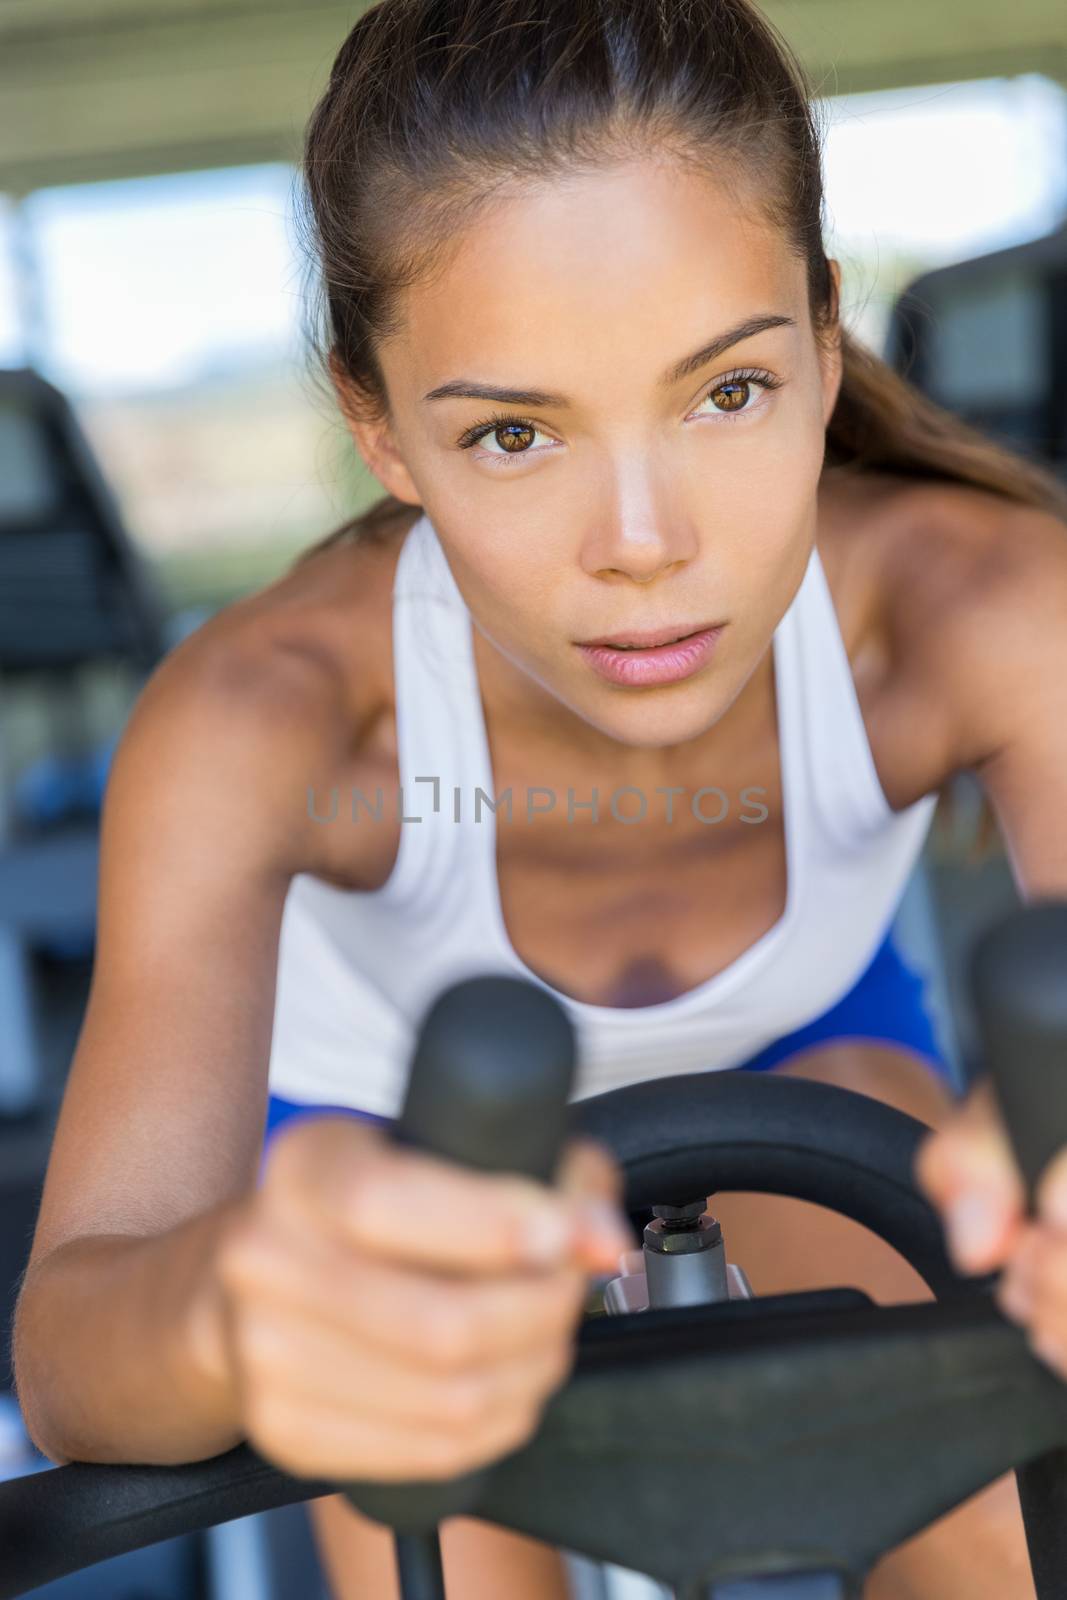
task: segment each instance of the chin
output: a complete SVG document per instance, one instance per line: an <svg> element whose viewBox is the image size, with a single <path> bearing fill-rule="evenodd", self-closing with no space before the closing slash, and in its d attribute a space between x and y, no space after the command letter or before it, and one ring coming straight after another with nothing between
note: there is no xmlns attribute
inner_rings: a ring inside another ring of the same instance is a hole
<svg viewBox="0 0 1067 1600"><path fill-rule="evenodd" d="M661 693L649 693L642 703L619 708L614 714L589 715L589 719L607 736L634 748L665 748L685 743L703 735L718 721L726 709L717 694L713 699L706 694L691 694L683 701L679 695L672 706L667 694Z"/></svg>

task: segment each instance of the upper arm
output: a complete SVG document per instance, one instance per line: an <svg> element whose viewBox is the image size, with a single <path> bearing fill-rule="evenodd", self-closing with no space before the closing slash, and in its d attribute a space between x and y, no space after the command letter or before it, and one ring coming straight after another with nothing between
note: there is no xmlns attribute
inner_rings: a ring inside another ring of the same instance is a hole
<svg viewBox="0 0 1067 1600"><path fill-rule="evenodd" d="M300 866L306 785L330 759L331 715L319 665L295 655L270 657L192 639L156 668L131 714L113 760L103 804L96 950L90 994L62 1104L30 1264L74 1236L162 1231L247 1187L254 1178L265 1110L279 933L287 886Z"/></svg>
<svg viewBox="0 0 1067 1600"><path fill-rule="evenodd" d="M927 651L950 756L948 771L974 771L996 815L1021 897L1067 894L1067 526L1053 515L1022 506L1000 509L993 539L981 543L969 561L958 561L958 579L929 610Z"/></svg>

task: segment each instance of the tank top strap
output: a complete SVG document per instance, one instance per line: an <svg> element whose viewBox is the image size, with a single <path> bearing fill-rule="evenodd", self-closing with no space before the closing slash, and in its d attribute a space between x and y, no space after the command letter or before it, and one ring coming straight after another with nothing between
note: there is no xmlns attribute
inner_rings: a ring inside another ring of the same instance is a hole
<svg viewBox="0 0 1067 1600"><path fill-rule="evenodd" d="M396 730L400 787L400 846L394 871L383 892L408 908L433 905L435 918L450 898L450 886L470 879L463 869L473 847L469 777L478 767L477 729L481 706L471 704L471 619L431 523L424 512L408 531L397 562L393 588L393 651Z"/></svg>
<svg viewBox="0 0 1067 1600"><path fill-rule="evenodd" d="M806 575L791 608L796 632L796 668L802 679L797 701L798 733L806 753L812 819L837 848L855 845L884 827L893 814L878 776L832 594L817 547L812 548Z"/></svg>

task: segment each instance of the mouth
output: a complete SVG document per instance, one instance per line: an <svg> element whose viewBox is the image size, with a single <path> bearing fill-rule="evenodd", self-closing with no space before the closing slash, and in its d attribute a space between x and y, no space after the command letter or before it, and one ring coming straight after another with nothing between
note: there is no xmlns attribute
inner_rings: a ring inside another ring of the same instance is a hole
<svg viewBox="0 0 1067 1600"><path fill-rule="evenodd" d="M633 631L610 636L602 636L590 641L579 641L585 647L604 647L622 650L642 650L679 642L709 631L719 625L713 624L671 625L657 630Z"/></svg>
<svg viewBox="0 0 1067 1600"><path fill-rule="evenodd" d="M606 636L599 641L579 644L577 648L586 665L606 681L619 687L640 688L661 687L691 678L709 664L717 652L719 639L726 623L692 629L687 625L673 625L653 631Z"/></svg>

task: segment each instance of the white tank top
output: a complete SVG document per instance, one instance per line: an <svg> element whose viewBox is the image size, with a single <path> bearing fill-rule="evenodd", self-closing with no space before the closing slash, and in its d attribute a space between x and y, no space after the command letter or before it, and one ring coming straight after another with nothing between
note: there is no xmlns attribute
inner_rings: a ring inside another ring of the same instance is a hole
<svg viewBox="0 0 1067 1600"><path fill-rule="evenodd" d="M393 640L400 797L405 819L392 875L376 892L344 890L302 872L292 879L282 917L269 1078L271 1093L300 1103L349 1106L388 1116L399 1114L418 1020L443 987L487 971L522 976L554 993L575 1024L580 1048L574 1100L650 1077L735 1067L777 1038L810 1022L838 1001L861 975L886 934L932 819L937 795L927 794L901 812L893 812L880 786L823 566L814 548L801 584L773 637L787 870L787 902L783 916L727 968L673 999L641 1007L611 1008L564 996L525 965L509 944L498 894L493 778L473 646L472 620L426 514L410 528L397 561L393 591ZM352 793L339 789L309 793L314 815L333 828L370 827L377 792ZM616 814L630 815L634 802L622 797Z"/></svg>

